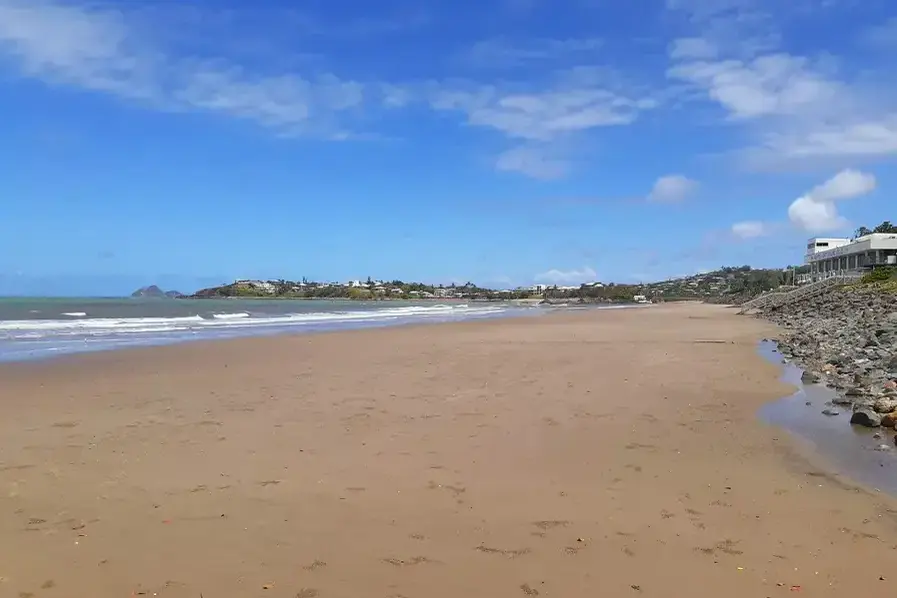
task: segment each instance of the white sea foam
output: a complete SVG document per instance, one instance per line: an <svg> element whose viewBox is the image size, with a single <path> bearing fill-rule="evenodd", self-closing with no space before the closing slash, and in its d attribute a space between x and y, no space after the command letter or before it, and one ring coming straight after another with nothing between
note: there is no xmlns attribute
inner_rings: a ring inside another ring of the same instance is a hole
<svg viewBox="0 0 897 598"><path fill-rule="evenodd" d="M75 319L0 320L0 340L16 340L50 338L132 336L192 332L196 333L257 328L261 329L330 325L402 320L412 321L422 319L461 319L471 317L482 317L502 313L507 307L487 304L472 306L465 304L439 304L381 308L377 309L344 311L254 315L245 312L215 314L208 319L201 316L118 318L88 318L83 315L63 314Z"/></svg>
<svg viewBox="0 0 897 598"><path fill-rule="evenodd" d="M71 317L86 317L88 313L84 312L65 312L60 315Z"/></svg>
<svg viewBox="0 0 897 598"><path fill-rule="evenodd" d="M232 313L214 314L213 317L214 319L223 320L228 320L248 318L251 317L249 313L242 312L240 313Z"/></svg>

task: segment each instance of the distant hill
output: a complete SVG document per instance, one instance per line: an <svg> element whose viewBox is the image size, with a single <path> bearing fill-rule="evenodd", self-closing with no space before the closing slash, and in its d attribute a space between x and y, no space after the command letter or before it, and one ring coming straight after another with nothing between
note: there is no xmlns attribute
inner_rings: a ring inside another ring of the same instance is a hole
<svg viewBox="0 0 897 598"><path fill-rule="evenodd" d="M131 297L138 298L174 298L183 297L183 294L177 291L164 291L156 285L152 285L143 287L135 291L131 294Z"/></svg>
<svg viewBox="0 0 897 598"><path fill-rule="evenodd" d="M738 303L764 292L791 283L794 274L786 269L754 269L748 266L726 267L713 271L686 277L643 285L642 290L649 297L661 299L700 299L711 302L730 303ZM799 273L804 269L799 268L795 270Z"/></svg>

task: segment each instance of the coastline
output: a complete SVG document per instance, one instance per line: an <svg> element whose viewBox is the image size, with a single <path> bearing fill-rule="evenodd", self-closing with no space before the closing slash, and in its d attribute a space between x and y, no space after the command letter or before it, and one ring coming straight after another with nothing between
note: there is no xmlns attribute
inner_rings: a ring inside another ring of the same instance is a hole
<svg viewBox="0 0 897 598"><path fill-rule="evenodd" d="M758 407L790 393L776 365L761 360L755 344L776 329L717 306L687 304L639 310L579 310L538 318L516 318L214 341L78 355L52 361L0 365L6 392L0 407L0 484L0 558L11 572L2 583L14 592L36 592L49 582L67 595L114 596L140 591L174 598L200 595L351 596L564 595L741 596L773 595L796 586L815 596L840 596L850 590L878 596L894 587L880 558L897 530L897 503L885 496L848 491L792 458L792 441L755 418Z"/></svg>
<svg viewBox="0 0 897 598"><path fill-rule="evenodd" d="M51 303L21 300L4 306L0 311L0 363L52 358L73 353L125 349L137 346L157 346L213 339L303 333L400 325L418 322L446 322L526 315L540 315L551 310L524 304L504 304L481 302L396 302L254 300L249 301L227 300L179 301L175 300L88 300L67 299Z"/></svg>

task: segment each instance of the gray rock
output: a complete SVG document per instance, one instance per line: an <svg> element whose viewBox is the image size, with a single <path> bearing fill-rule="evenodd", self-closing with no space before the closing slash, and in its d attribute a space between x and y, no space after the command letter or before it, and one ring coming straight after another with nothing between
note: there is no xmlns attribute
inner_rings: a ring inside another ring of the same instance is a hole
<svg viewBox="0 0 897 598"><path fill-rule="evenodd" d="M824 415L829 416L836 416L840 415L840 411L836 409L830 408L826 408L828 409L824 409L821 413Z"/></svg>
<svg viewBox="0 0 897 598"><path fill-rule="evenodd" d="M881 416L872 410L865 407L861 407L853 412L849 423L872 428L879 427L881 424Z"/></svg>
<svg viewBox="0 0 897 598"><path fill-rule="evenodd" d="M874 411L880 414L886 414L897 410L897 398L887 397L878 398L873 405Z"/></svg>
<svg viewBox="0 0 897 598"><path fill-rule="evenodd" d="M807 384L815 384L819 382L820 376L814 372L807 370L802 373L801 378L802 383Z"/></svg>
<svg viewBox="0 0 897 598"><path fill-rule="evenodd" d="M832 399L832 403L836 405L848 406L853 404L853 400L848 397L838 396Z"/></svg>

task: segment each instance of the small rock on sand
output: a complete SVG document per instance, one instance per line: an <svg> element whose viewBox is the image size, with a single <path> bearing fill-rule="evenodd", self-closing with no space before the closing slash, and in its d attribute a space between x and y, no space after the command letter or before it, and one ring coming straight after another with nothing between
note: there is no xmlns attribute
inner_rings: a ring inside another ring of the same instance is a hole
<svg viewBox="0 0 897 598"><path fill-rule="evenodd" d="M861 407L853 412L849 423L873 428L878 427L882 424L882 417L871 409L865 407Z"/></svg>

